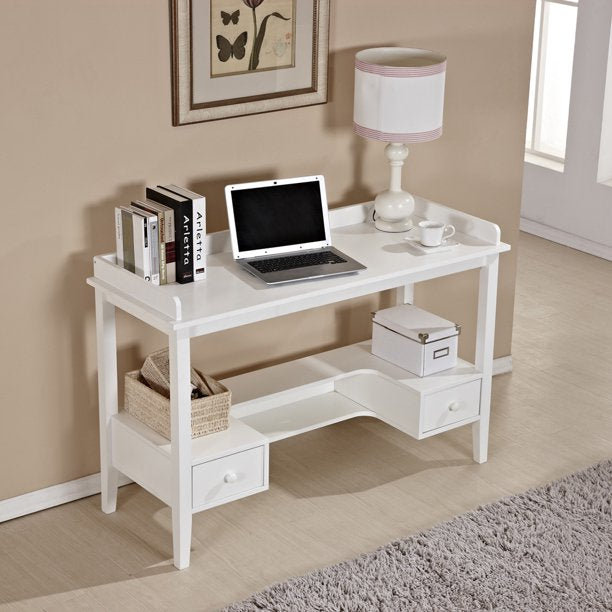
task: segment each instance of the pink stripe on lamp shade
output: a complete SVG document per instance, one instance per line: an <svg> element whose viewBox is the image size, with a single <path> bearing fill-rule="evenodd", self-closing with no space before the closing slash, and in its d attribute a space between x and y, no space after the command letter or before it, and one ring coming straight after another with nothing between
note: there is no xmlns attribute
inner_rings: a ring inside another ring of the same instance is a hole
<svg viewBox="0 0 612 612"><path fill-rule="evenodd" d="M375 140L400 143L423 142L438 138L442 132L446 59L444 55L422 49L388 47L362 50L355 55L354 130L359 136Z"/></svg>
<svg viewBox="0 0 612 612"><path fill-rule="evenodd" d="M385 76L403 78L408 78L426 76L445 72L446 68L446 59L440 63L427 66L413 67L405 67L385 66L369 63L356 59L355 64L355 68L362 71Z"/></svg>
<svg viewBox="0 0 612 612"><path fill-rule="evenodd" d="M437 128L426 132L400 133L392 133L382 132L362 126L356 123L353 126L355 134L369 139L387 142L407 143L424 142L434 140L440 137L442 133L442 127Z"/></svg>

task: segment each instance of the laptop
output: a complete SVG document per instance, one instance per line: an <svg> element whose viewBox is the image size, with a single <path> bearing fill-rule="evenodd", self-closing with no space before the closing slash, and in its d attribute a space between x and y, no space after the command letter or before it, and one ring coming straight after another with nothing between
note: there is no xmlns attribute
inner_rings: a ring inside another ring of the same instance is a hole
<svg viewBox="0 0 612 612"><path fill-rule="evenodd" d="M331 246L328 209L323 175L229 185L225 187L225 191L232 248L234 260L249 273L269 284L276 284L357 272L366 268L362 264Z"/></svg>

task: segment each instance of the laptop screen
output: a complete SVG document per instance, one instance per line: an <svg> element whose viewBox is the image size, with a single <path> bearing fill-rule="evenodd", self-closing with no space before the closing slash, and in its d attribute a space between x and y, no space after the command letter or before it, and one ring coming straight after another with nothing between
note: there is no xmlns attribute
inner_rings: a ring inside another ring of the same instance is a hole
<svg viewBox="0 0 612 612"><path fill-rule="evenodd" d="M231 192L232 207L237 245L239 253L258 251L326 241L326 232L324 215L328 209L322 199L322 185L319 179L299 181L285 183L281 181L263 186L255 186L243 188L234 188Z"/></svg>

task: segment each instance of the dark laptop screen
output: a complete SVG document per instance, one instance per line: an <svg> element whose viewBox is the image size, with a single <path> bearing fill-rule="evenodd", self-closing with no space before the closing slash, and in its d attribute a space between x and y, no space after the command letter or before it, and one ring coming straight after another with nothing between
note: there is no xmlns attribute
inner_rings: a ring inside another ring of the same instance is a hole
<svg viewBox="0 0 612 612"><path fill-rule="evenodd" d="M319 180L236 190L232 192L232 198L238 248L241 252L323 241L326 240Z"/></svg>

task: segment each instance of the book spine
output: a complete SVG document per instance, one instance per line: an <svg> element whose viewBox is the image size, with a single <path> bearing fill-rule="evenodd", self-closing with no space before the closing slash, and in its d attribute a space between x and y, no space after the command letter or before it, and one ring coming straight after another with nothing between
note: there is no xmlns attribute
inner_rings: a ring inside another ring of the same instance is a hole
<svg viewBox="0 0 612 612"><path fill-rule="evenodd" d="M150 280L147 276L149 271L148 256L148 248L145 253L145 219L139 215L132 213L133 233L134 255L134 260L135 274L146 280Z"/></svg>
<svg viewBox="0 0 612 612"><path fill-rule="evenodd" d="M192 204L190 201L178 202L166 197L156 189L146 188L146 197L152 200L166 205L174 209L175 243L176 269L176 281L180 283L188 283L193 281L193 254L192 231Z"/></svg>
<svg viewBox="0 0 612 612"><path fill-rule="evenodd" d="M116 262L119 267L124 267L123 244L122 219L122 212L120 208L116 206L115 211L115 218L116 240Z"/></svg>
<svg viewBox="0 0 612 612"><path fill-rule="evenodd" d="M187 202L180 206L179 218L178 222L175 215L175 226L177 249L176 248L177 266L177 281L180 283L191 282L194 280L193 275L193 265L192 214L192 207L191 202Z"/></svg>
<svg viewBox="0 0 612 612"><path fill-rule="evenodd" d="M165 213L162 212L158 214L158 240L159 264L159 285L167 284L166 246L165 248L166 237L165 235L166 231L166 225L165 221L166 217Z"/></svg>
<svg viewBox="0 0 612 612"><path fill-rule="evenodd" d="M206 202L204 197L193 199L193 223L194 231L193 235L194 239L193 261L194 265L194 281L204 280L206 277L206 251L205 247L206 231Z"/></svg>
<svg viewBox="0 0 612 612"><path fill-rule="evenodd" d="M165 245L166 267L166 278L168 283L176 282L176 259L174 213L173 211L167 211L165 214Z"/></svg>
<svg viewBox="0 0 612 612"><path fill-rule="evenodd" d="M156 285L160 285L160 269L159 246L159 235L158 220L157 216L152 216L147 219L148 225L148 241L150 260L150 276L152 284Z"/></svg>
<svg viewBox="0 0 612 612"><path fill-rule="evenodd" d="M134 245L133 222L133 216L131 212L122 209L121 214L122 218L123 240L123 256L124 268L130 272L135 273L135 260Z"/></svg>

